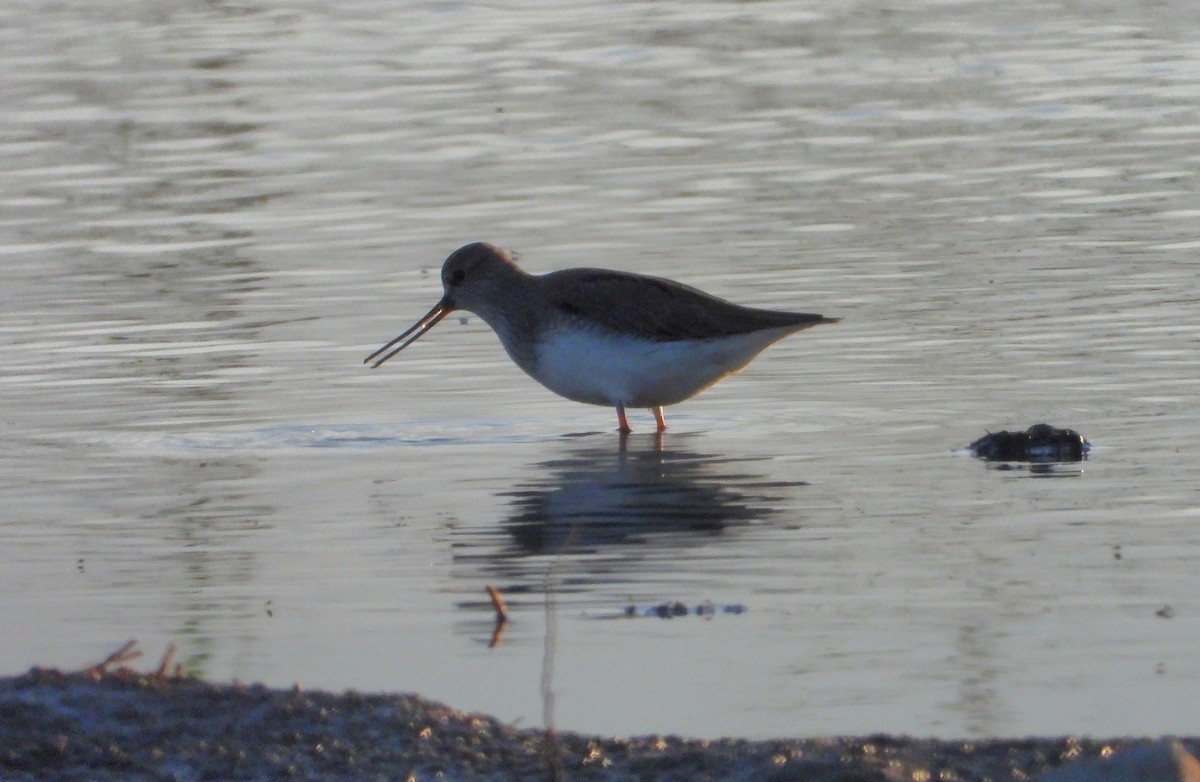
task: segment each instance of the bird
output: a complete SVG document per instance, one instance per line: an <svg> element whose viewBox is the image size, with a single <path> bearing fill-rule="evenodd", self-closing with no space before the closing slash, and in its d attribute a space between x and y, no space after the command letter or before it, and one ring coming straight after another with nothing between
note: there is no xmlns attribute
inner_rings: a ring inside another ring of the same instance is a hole
<svg viewBox="0 0 1200 782"><path fill-rule="evenodd" d="M836 317L743 307L673 280L624 271L590 268L570 268L536 276L521 269L509 252L487 242L474 242L461 247L447 257L440 272L444 295L433 308L408 329L363 360L375 369L417 340L455 309L475 314L494 330L506 352L519 368L554 393L577 402L615 407L622 436L631 432L625 408L648 408L653 412L660 435L667 427L662 408L687 400L726 377L743 369L762 351L785 336L813 326L840 322Z"/></svg>

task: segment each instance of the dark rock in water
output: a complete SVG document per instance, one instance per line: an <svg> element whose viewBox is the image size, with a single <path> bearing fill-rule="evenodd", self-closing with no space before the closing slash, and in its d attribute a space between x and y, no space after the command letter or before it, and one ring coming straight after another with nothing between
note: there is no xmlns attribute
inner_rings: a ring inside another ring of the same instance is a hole
<svg viewBox="0 0 1200 782"><path fill-rule="evenodd" d="M1091 445L1081 434L1071 429L1062 429L1043 423L1039 423L1022 432L1005 431L989 433L970 444L969 448L975 456L990 461L1017 462L1077 462L1085 460Z"/></svg>

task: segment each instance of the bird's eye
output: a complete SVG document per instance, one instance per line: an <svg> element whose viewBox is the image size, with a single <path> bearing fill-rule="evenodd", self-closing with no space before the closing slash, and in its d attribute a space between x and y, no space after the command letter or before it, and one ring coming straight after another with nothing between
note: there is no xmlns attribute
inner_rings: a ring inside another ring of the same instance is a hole
<svg viewBox="0 0 1200 782"><path fill-rule="evenodd" d="M456 269L450 274L449 279L450 284L456 285L462 282L465 277L465 271L461 269Z"/></svg>

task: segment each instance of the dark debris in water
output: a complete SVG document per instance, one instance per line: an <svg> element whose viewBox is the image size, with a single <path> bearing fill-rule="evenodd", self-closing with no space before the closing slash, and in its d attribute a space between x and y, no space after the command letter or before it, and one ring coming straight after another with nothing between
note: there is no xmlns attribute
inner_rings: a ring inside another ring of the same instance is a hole
<svg viewBox="0 0 1200 782"><path fill-rule="evenodd" d="M743 604L716 604L709 602L694 606L690 606L680 601L669 601L654 605L630 605L625 608L624 615L631 618L638 617L651 617L667 619L688 616L712 617L718 614L730 614L735 615L745 613L748 608Z"/></svg>
<svg viewBox="0 0 1200 782"><path fill-rule="evenodd" d="M36 668L23 676L0 679L0 778L14 782L99 782L196 779L247 780L525 780L568 779L578 782L620 780L810 780L816 782L901 779L996 780L1029 779L1060 766L1166 743L1133 739L1028 738L1015 740L945 741L884 735L755 741L738 739L696 740L670 736L613 738L539 729L519 729L485 715L464 713L414 695L310 692L237 685L215 685L195 679L121 673L66 673ZM1172 746L1195 754L1200 738Z"/></svg>
<svg viewBox="0 0 1200 782"><path fill-rule="evenodd" d="M1044 423L1038 423L1023 431L1005 431L989 433L973 442L968 447L972 454L987 461L1006 462L1054 463L1061 462L1078 462L1086 460L1091 444L1078 432L1072 429L1060 428Z"/></svg>

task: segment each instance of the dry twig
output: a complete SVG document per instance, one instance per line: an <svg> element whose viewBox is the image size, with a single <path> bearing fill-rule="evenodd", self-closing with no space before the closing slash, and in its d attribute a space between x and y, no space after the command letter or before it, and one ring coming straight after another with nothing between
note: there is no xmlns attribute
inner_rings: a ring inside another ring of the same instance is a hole
<svg viewBox="0 0 1200 782"><path fill-rule="evenodd" d="M141 657L143 653L136 649L137 643L136 639L131 639L122 646L99 663L85 668L83 672L93 678L99 678L111 672L112 667Z"/></svg>

